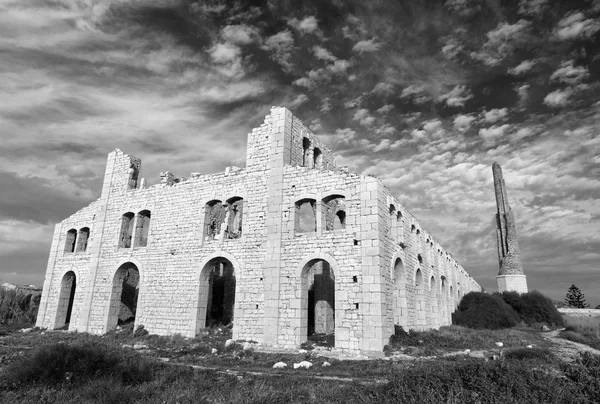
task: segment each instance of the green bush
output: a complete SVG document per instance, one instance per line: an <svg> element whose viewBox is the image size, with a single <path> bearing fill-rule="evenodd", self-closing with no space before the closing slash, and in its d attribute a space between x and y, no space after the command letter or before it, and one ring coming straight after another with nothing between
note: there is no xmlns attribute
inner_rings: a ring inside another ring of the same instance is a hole
<svg viewBox="0 0 600 404"><path fill-rule="evenodd" d="M507 303L498 296L489 295L481 292L470 292L463 297L457 309L452 315L453 324L459 325L476 329L499 329L513 327L520 323L520 317Z"/></svg>
<svg viewBox="0 0 600 404"><path fill-rule="evenodd" d="M533 291L522 294L512 291L510 292L506 291L499 295L502 299L516 311L522 321L526 324L530 326L537 323L541 323L550 326L563 327L563 319L551 300L537 291Z"/></svg>
<svg viewBox="0 0 600 404"><path fill-rule="evenodd" d="M10 365L6 371L2 387L7 388L16 388L31 384L56 385L63 383L84 382L102 377L108 377L119 383L128 384L134 384L150 380L154 371L164 365L152 362L136 354L95 342L71 345L63 343L42 346L36 349L21 360Z"/></svg>

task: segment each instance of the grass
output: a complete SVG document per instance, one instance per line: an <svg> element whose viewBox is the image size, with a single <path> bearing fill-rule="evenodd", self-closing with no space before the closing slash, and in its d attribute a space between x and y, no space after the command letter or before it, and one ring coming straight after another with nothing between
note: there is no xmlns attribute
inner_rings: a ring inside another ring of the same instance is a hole
<svg viewBox="0 0 600 404"><path fill-rule="evenodd" d="M564 315L565 329L560 335L563 338L576 342L588 345L596 349L600 349L600 317L573 317Z"/></svg>
<svg viewBox="0 0 600 404"><path fill-rule="evenodd" d="M39 304L40 296L33 297L17 290L12 290L0 287L0 322L4 324L15 323L22 324L35 323Z"/></svg>
<svg viewBox="0 0 600 404"><path fill-rule="evenodd" d="M537 331L526 327L498 330L474 330L456 326L421 332L399 330L398 335L392 338L388 351L415 349L414 356L424 356L428 352L442 353L455 350L480 349L499 352L495 342L504 342L499 360L485 360L461 355L434 359L343 361L318 355L318 350L301 353L267 353L244 350L239 342L226 349L223 343L232 336L228 327L214 327L203 331L199 337L190 339L177 335L167 337L147 334L128 325L120 330L101 336L64 332L47 332L11 333L0 340L0 402L21 403L234 403L347 403L362 402L385 403L492 403L515 402L562 403L600 402L600 357L584 353L575 362L565 363L553 355L549 344ZM292 364L306 359L314 363L311 369L294 370ZM287 363L287 369L271 369L278 360ZM137 350L122 347L143 344L152 349ZM316 343L327 343L326 338L318 338ZM199 365L205 369L193 369L190 364ZM159 361L157 357L169 358L168 362ZM320 366L326 361L330 363L329 367ZM333 380L326 377L347 378Z"/></svg>
<svg viewBox="0 0 600 404"><path fill-rule="evenodd" d="M600 391L600 357L583 356L574 364L551 365L537 357L519 359L507 357L503 360L486 362L470 358L448 360L395 363L382 383L361 384L311 378L306 370L264 376L223 374L216 371L192 369L188 367L168 366L133 352L118 356L114 346L102 343L101 344L47 345L33 351L7 369L13 383L3 382L0 388L0 401L15 403L150 403L349 403L362 402L385 403L419 403L556 402L598 402ZM46 364L55 371L57 362L65 365L57 373L38 365Z"/></svg>
<svg viewBox="0 0 600 404"><path fill-rule="evenodd" d="M390 338L390 343L386 348L387 353L398 351L412 355L421 356L429 356L436 355L449 350L484 350L496 348L496 342L502 342L505 348L516 348L531 345L546 347L549 343L535 331L526 327L495 330L476 330L460 326L452 325L433 330L418 332L411 330L407 332L398 327L395 335Z"/></svg>

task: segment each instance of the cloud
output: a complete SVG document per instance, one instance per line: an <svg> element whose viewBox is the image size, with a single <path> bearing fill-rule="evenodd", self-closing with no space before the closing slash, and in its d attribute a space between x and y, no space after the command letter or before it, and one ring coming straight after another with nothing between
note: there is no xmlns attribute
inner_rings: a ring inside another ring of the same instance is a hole
<svg viewBox="0 0 600 404"><path fill-rule="evenodd" d="M560 89L547 94L545 98L543 99L543 103L552 108L558 108L564 106L568 103L569 97L572 95L573 91L569 89L560 90Z"/></svg>
<svg viewBox="0 0 600 404"><path fill-rule="evenodd" d="M352 50L359 53L372 52L378 51L380 49L381 45L380 43L376 43L374 39L370 39L368 40L362 40L358 42L353 46Z"/></svg>
<svg viewBox="0 0 600 404"><path fill-rule="evenodd" d="M472 58L481 62L488 66L497 66L507 57L511 55L517 47L530 41L530 36L527 34L531 24L528 20L521 19L514 24L510 24L505 22L499 22L496 28L486 34L488 40L482 47L480 51L471 53Z"/></svg>
<svg viewBox="0 0 600 404"><path fill-rule="evenodd" d="M369 114L369 110L365 109L360 109L353 115L353 120L355 120L359 121L359 124L367 127L372 126L375 121L375 118Z"/></svg>
<svg viewBox="0 0 600 404"><path fill-rule="evenodd" d="M335 74L338 74L345 73L347 70L351 65L350 61L339 59L341 60L336 60L332 65L328 65L327 68L330 71Z"/></svg>
<svg viewBox="0 0 600 404"><path fill-rule="evenodd" d="M255 42L260 41L260 35L255 27L248 26L248 25L241 24L239 25L228 25L224 27L221 31L221 35L224 40L230 43L238 45L246 45Z"/></svg>
<svg viewBox="0 0 600 404"><path fill-rule="evenodd" d="M534 128L529 127L526 127L518 129L518 131L514 133L510 136L511 140L512 141L516 141L521 140L530 136L534 134L535 132Z"/></svg>
<svg viewBox="0 0 600 404"><path fill-rule="evenodd" d="M319 27L319 23L315 17L315 16L311 15L301 20L294 18L289 21L290 25L305 34L309 34L317 32Z"/></svg>
<svg viewBox="0 0 600 404"><path fill-rule="evenodd" d="M560 68L553 72L550 78L551 81L557 81L573 85L578 84L589 76L589 72L585 67L581 66L574 66L575 61L572 60L561 63Z"/></svg>
<svg viewBox="0 0 600 404"><path fill-rule="evenodd" d="M414 103L418 105L423 104L427 102L431 99L424 86L420 85L410 85L402 90L400 97L402 99L410 99Z"/></svg>
<svg viewBox="0 0 600 404"><path fill-rule="evenodd" d="M471 126L471 124L477 119L473 116L469 115L464 115L460 114L462 115L457 115L453 121L453 126L458 130L461 132L465 132L469 130Z"/></svg>
<svg viewBox="0 0 600 404"><path fill-rule="evenodd" d="M322 47L317 45L312 48L314 54L317 59L328 61L336 61L338 57L336 57L326 49Z"/></svg>
<svg viewBox="0 0 600 404"><path fill-rule="evenodd" d="M373 93L375 93L381 95L390 95L394 93L395 91L395 87L393 84L384 82L378 82L373 89Z"/></svg>
<svg viewBox="0 0 600 404"><path fill-rule="evenodd" d="M324 98L321 104L320 110L322 113L326 113L330 111L332 108L331 102L330 98L326 97L327 98Z"/></svg>
<svg viewBox="0 0 600 404"><path fill-rule="evenodd" d="M474 97L466 85L457 85L449 92L438 97L438 101L445 101L446 105L451 107L455 107L464 106L466 101Z"/></svg>
<svg viewBox="0 0 600 404"><path fill-rule="evenodd" d="M294 100L289 103L290 108L297 108L308 101L310 99L304 94L299 94Z"/></svg>
<svg viewBox="0 0 600 404"><path fill-rule="evenodd" d="M292 33L288 30L284 30L267 38L264 45L268 50L272 52L272 58L276 61L283 67L284 71L289 72L293 68L293 64L291 62L292 52L294 48L294 39Z"/></svg>
<svg viewBox="0 0 600 404"><path fill-rule="evenodd" d="M241 50L238 46L228 43L218 43L213 46L209 51L209 53L214 62L219 63L226 63L238 60L241 54Z"/></svg>
<svg viewBox="0 0 600 404"><path fill-rule="evenodd" d="M494 126L487 128L481 128L479 131L479 135L484 141L484 146L490 147L495 145L499 139L503 137L505 133L511 126L507 124L499 126Z"/></svg>
<svg viewBox="0 0 600 404"><path fill-rule="evenodd" d="M527 16L535 16L540 14L547 4L549 0L519 0L519 8L518 10L519 14Z"/></svg>
<svg viewBox="0 0 600 404"><path fill-rule="evenodd" d="M307 76L294 80L292 84L309 89L313 89L326 83L330 81L330 77L325 69L318 69L316 70L310 70L307 74Z"/></svg>
<svg viewBox="0 0 600 404"><path fill-rule="evenodd" d="M83 207L90 201L71 194L56 182L49 182L42 178L33 176L20 176L16 173L0 171L0 188L11 192L2 192L0 199L0 220L14 220L22 222L36 222L42 224L46 224L60 221Z"/></svg>
<svg viewBox="0 0 600 404"><path fill-rule="evenodd" d="M562 41L566 41L580 39L586 39L590 38L600 30L600 22L593 19L585 19L584 13L576 12L565 17L559 21L554 31L555 38Z"/></svg>
<svg viewBox="0 0 600 404"><path fill-rule="evenodd" d="M524 109L524 106L529 96L530 85L526 84L515 87L515 91L516 91L519 98L519 106Z"/></svg>
<svg viewBox="0 0 600 404"><path fill-rule="evenodd" d="M484 111L483 114L483 120L488 123L494 123L506 117L506 116L508 112L507 108L503 108L499 109L493 109L489 111Z"/></svg>
<svg viewBox="0 0 600 404"><path fill-rule="evenodd" d="M534 67L537 62L536 60L527 60L523 61L518 65L513 68L508 69L508 73L517 76L521 75L528 72Z"/></svg>
<svg viewBox="0 0 600 404"><path fill-rule="evenodd" d="M478 1L474 0L449 0L445 2L445 7L449 9L449 11L462 17L471 17L480 12L481 10L481 6Z"/></svg>
<svg viewBox="0 0 600 404"><path fill-rule="evenodd" d="M388 104L386 104L375 111L381 114L386 114L391 111L394 107L394 105Z"/></svg>

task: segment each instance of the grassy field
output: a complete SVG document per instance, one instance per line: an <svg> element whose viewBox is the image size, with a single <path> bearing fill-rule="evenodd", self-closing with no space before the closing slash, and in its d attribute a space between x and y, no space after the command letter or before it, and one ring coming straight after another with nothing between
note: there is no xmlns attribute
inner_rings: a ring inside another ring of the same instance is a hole
<svg viewBox="0 0 600 404"><path fill-rule="evenodd" d="M587 354L570 363L564 363L552 354L551 344L533 330L525 328L494 331L477 331L455 326L433 331L401 333L393 338L387 350L388 358L368 361L343 361L327 357L327 351L316 349L301 353L264 353L243 349L241 344L223 347L231 332L226 328L207 329L196 339L186 339L180 336L162 337L140 333L134 338L131 327L102 336L73 333L33 331L26 333L0 327L0 374L0 402L13 403L350 403L358 402L388 403L491 403L518 402L563 403L600 402L600 357ZM499 360L480 359L464 355L442 357L445 352L483 349L490 354L503 352ZM292 364L308 359L314 365L309 369L293 369ZM413 356L413 360L395 360L398 352ZM271 369L278 360L287 363L287 369ZM501 350L495 342L504 342ZM322 367L326 360L332 366Z"/></svg>
<svg viewBox="0 0 600 404"><path fill-rule="evenodd" d="M565 323L565 330L561 333L561 337L572 341L585 344L600 350L600 317L577 317L563 316Z"/></svg>

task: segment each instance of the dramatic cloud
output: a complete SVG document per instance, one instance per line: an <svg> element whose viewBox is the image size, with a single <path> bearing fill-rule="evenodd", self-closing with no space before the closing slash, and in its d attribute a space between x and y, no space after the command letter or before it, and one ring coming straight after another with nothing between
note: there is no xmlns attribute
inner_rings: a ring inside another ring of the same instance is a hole
<svg viewBox="0 0 600 404"><path fill-rule="evenodd" d="M454 120L453 123L454 127L461 132L464 132L470 129L471 125L476 119L474 116L464 115L457 115Z"/></svg>
<svg viewBox="0 0 600 404"><path fill-rule="evenodd" d="M565 106L568 102L569 98L572 94L572 91L568 89L564 90L556 90L545 96L543 102L548 106L554 108Z"/></svg>
<svg viewBox="0 0 600 404"><path fill-rule="evenodd" d="M553 80L573 85L581 82L589 76L588 70L582 66L574 66L575 61L571 60L562 63L559 69L553 72L550 79Z"/></svg>
<svg viewBox="0 0 600 404"><path fill-rule="evenodd" d="M567 16L559 21L558 25L554 32L557 39L564 41L589 38L600 30L600 22L594 19L586 19L583 13L577 12Z"/></svg>
<svg viewBox="0 0 600 404"><path fill-rule="evenodd" d="M373 52L378 51L381 46L381 44L375 42L375 39L371 39L367 40L363 40L358 42L353 46L352 50L357 52L360 53L369 52Z"/></svg>
<svg viewBox="0 0 600 404"><path fill-rule="evenodd" d="M260 125L272 105L287 106L335 152L337 165L348 165L352 171L378 176L433 236L489 291L495 290L497 263L493 217L495 210L490 166L493 161L501 163L518 227L525 270L531 287L560 299L572 282L585 285L588 295L600 289L597 271L600 219L600 184L598 180L600 103L599 61L600 3L592 2L447 0L443 1L324 2L315 0L300 2L183 2L171 0L65 1L0 0L0 139L3 151L0 165L0 279L41 285L54 224L97 199L101 190L107 154L116 147L143 159L143 175L150 186L159 183L159 172L169 170L178 175L219 172L232 165L244 166L247 132Z"/></svg>
<svg viewBox="0 0 600 404"><path fill-rule="evenodd" d="M469 89L465 86L458 85L449 92L440 96L438 101L445 101L446 105L453 107L463 106L469 99L473 98L473 96Z"/></svg>
<svg viewBox="0 0 600 404"><path fill-rule="evenodd" d="M471 56L489 66L495 66L501 63L506 57L511 55L517 47L526 42L529 37L527 32L531 24L527 20L522 19L514 24L500 22L495 30L491 31L486 34L488 39L487 41L479 52L474 52Z"/></svg>

